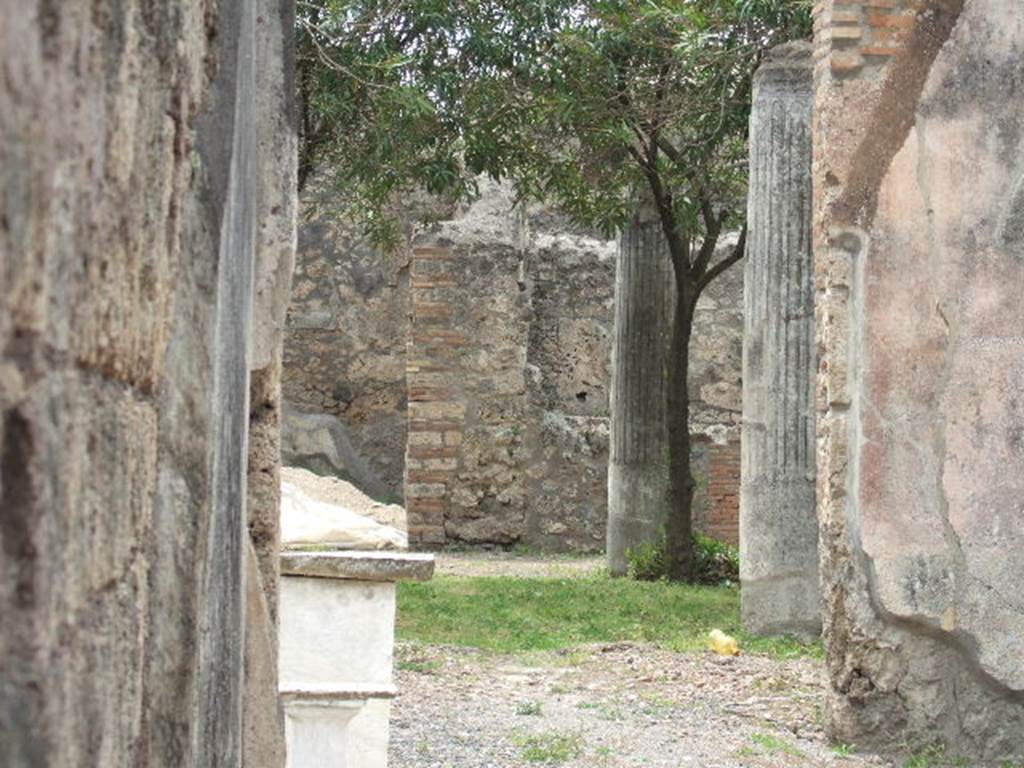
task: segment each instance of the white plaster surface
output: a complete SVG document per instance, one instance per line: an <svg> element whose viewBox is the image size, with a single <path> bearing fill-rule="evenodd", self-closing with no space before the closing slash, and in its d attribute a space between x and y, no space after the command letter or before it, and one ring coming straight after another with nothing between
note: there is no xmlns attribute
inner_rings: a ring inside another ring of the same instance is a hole
<svg viewBox="0 0 1024 768"><path fill-rule="evenodd" d="M386 768L390 730L389 726L391 709L391 702L387 699L369 699L348 725L348 765L354 768Z"/></svg>
<svg viewBox="0 0 1024 768"><path fill-rule="evenodd" d="M338 690L371 684L387 687L391 686L395 614L395 584L386 582L370 582L310 577L285 576L281 581L280 683L282 691L322 689L336 685Z"/></svg>
<svg viewBox="0 0 1024 768"><path fill-rule="evenodd" d="M364 701L356 701L307 703L301 702L291 702L285 708L287 751L286 768L349 768L365 765L357 759L350 759L354 752L349 723L363 707Z"/></svg>

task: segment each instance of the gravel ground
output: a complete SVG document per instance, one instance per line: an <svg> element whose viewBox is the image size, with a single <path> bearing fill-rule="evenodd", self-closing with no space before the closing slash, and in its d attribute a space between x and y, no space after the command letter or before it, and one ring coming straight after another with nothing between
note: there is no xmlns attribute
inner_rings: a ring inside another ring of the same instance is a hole
<svg viewBox="0 0 1024 768"><path fill-rule="evenodd" d="M509 768L554 763L572 768L718 768L804 766L857 767L891 765L877 758L853 755L842 757L826 745L819 723L823 672L820 662L807 659L782 662L759 656L719 657L713 654L677 654L641 644L619 643L607 646L587 646L568 652L504 656L469 649L401 644L397 652L397 680L400 691L393 708L390 757L391 768Z"/></svg>
<svg viewBox="0 0 1024 768"><path fill-rule="evenodd" d="M600 570L604 565L604 555L582 556L534 556L496 550L492 551L444 552L436 554L435 573L445 575L474 576L513 576L535 578L559 578L583 576Z"/></svg>
<svg viewBox="0 0 1024 768"><path fill-rule="evenodd" d="M576 768L773 768L796 766L833 766L841 768L894 765L873 756L840 755L826 744L820 723L824 678L822 662L810 659L780 661L763 656L720 657L711 653L677 654L644 644L588 645L568 652L501 655L458 647L399 644L396 653L396 679L400 692L393 707L390 754L390 768L515 768L548 764ZM602 557L542 558L502 552L438 554L437 573L452 575L547 577L583 576L603 566Z"/></svg>

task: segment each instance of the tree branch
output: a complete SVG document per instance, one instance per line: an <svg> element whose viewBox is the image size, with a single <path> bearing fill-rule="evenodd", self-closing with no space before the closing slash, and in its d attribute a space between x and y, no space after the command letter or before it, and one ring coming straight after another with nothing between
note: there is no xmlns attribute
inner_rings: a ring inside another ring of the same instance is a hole
<svg viewBox="0 0 1024 768"><path fill-rule="evenodd" d="M698 192L701 213L705 223L705 235L700 249L692 267L692 278L698 282L705 272L714 253L727 213L723 211L716 216L710 201L701 188Z"/></svg>
<svg viewBox="0 0 1024 768"><path fill-rule="evenodd" d="M724 272L731 266L742 259L745 254L745 248L747 233L747 226L745 222L740 234L738 241L731 254L716 264L703 275L696 283L697 288L696 295L698 295L716 278Z"/></svg>

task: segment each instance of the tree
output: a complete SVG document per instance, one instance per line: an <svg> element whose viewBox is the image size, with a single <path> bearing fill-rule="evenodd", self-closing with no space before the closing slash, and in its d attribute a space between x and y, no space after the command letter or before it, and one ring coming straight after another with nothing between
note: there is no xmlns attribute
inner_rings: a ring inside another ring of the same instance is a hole
<svg viewBox="0 0 1024 768"><path fill-rule="evenodd" d="M396 195L422 189L435 194L471 195L478 174L511 180L521 198L552 201L577 222L613 233L628 222L641 196L649 200L666 239L675 291L668 357L670 501L667 528L669 577L687 580L692 574L691 517L695 485L690 466L688 355L695 306L706 285L743 257L747 127L753 73L767 48L810 32L809 4L801 0L542 0L535 2L510 0L299 0L302 169L326 162L337 172L337 182L373 235L386 243L398 235L387 208ZM714 260L720 236L729 229L740 231L738 242L725 257Z"/></svg>

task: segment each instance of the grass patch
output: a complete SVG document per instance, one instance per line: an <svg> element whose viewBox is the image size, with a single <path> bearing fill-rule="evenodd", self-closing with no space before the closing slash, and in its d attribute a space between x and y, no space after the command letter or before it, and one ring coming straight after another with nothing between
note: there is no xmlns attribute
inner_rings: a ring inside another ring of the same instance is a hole
<svg viewBox="0 0 1024 768"><path fill-rule="evenodd" d="M417 660L411 659L409 660L398 660L396 665L399 670L410 671L425 674L434 674L442 668L443 662L439 660Z"/></svg>
<svg viewBox="0 0 1024 768"><path fill-rule="evenodd" d="M750 736L750 740L770 754L785 754L793 757L804 758L805 754L794 745L783 739L771 734L755 733Z"/></svg>
<svg viewBox="0 0 1024 768"><path fill-rule="evenodd" d="M517 733L512 733L512 740L520 749L521 758L528 762L533 762L551 764L559 764L578 757L582 753L583 739L580 734L551 731L547 732L529 734Z"/></svg>
<svg viewBox="0 0 1024 768"><path fill-rule="evenodd" d="M904 763L904 768L968 768L969 764L965 759L947 756L946 748L942 745L932 745L910 756Z"/></svg>
<svg viewBox="0 0 1024 768"><path fill-rule="evenodd" d="M832 751L836 754L837 757L844 759L852 756L855 752L855 746L847 744L839 744L832 747Z"/></svg>
<svg viewBox="0 0 1024 768"><path fill-rule="evenodd" d="M630 641L651 642L668 649L683 652L705 650L709 631L716 627L740 639L743 652L764 653L779 658L822 655L821 643L807 643L788 638L756 638L741 631L738 591L733 588L686 585L662 581L645 582L596 576L585 578L559 579L436 576L432 581L421 583L402 582L398 586L398 633L400 640L473 647L500 653L563 650L584 644Z"/></svg>
<svg viewBox="0 0 1024 768"><path fill-rule="evenodd" d="M660 717L670 714L681 706L678 702L658 694L654 694L643 697L643 704L639 710L643 714L652 717Z"/></svg>

